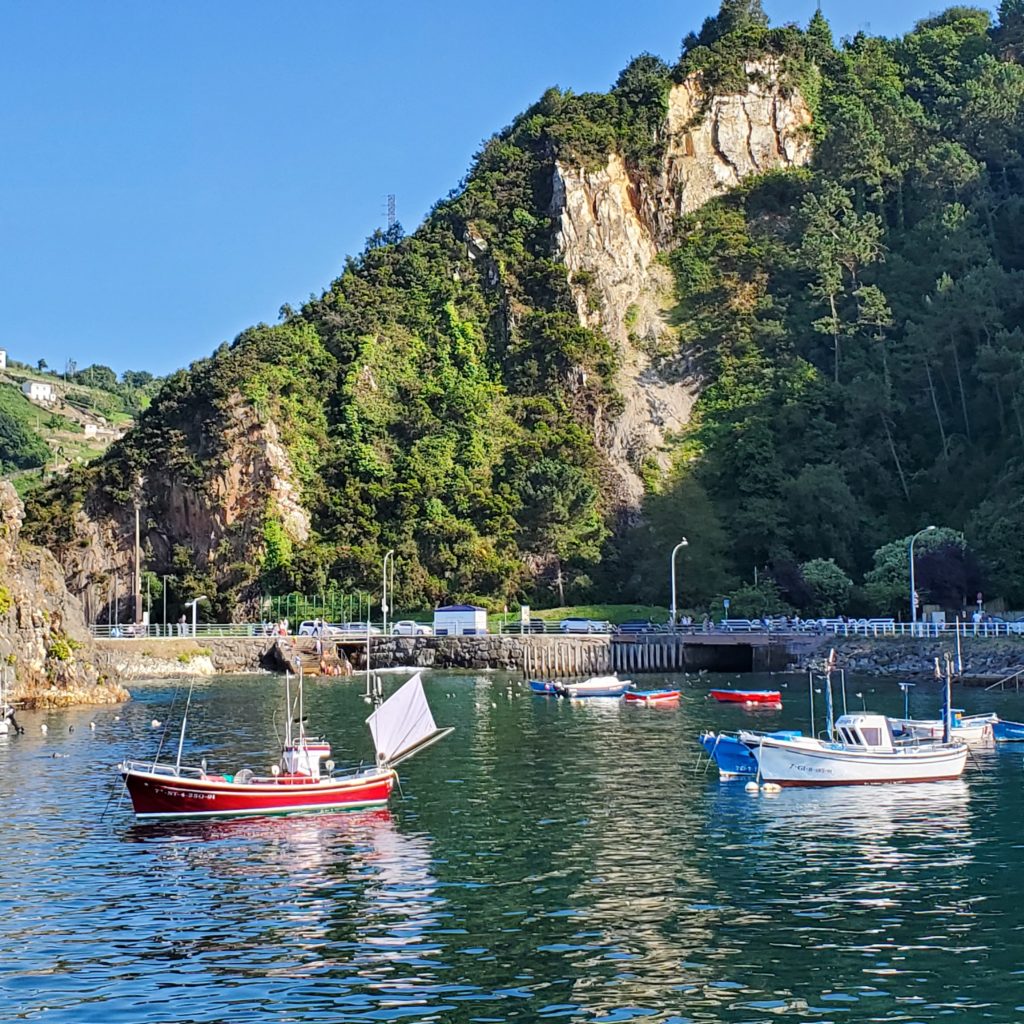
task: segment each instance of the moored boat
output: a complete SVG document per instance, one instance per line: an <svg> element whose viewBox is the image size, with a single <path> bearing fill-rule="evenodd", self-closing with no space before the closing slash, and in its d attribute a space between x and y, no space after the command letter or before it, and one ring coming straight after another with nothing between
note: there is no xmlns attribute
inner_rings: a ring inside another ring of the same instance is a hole
<svg viewBox="0 0 1024 1024"><path fill-rule="evenodd" d="M560 696L570 698L607 697L620 697L633 686L630 680L619 680L617 676L610 676L595 676L578 683L562 683L556 684L556 691Z"/></svg>
<svg viewBox="0 0 1024 1024"><path fill-rule="evenodd" d="M1024 741L1024 724L1002 720L1001 719L993 723L993 737L996 742L1009 742Z"/></svg>
<svg viewBox="0 0 1024 1024"><path fill-rule="evenodd" d="M995 740L994 730L1000 719L995 713L979 714L965 717L960 709L953 709L951 731L952 739L969 744L986 744ZM907 738L921 740L941 740L944 730L944 723L942 719L926 720L903 718L904 719L890 719L895 739Z"/></svg>
<svg viewBox="0 0 1024 1024"><path fill-rule="evenodd" d="M864 784L926 782L957 778L964 772L968 747L960 741L896 744L889 720L883 715L862 713L842 715L835 722L835 740L821 740L810 737L783 738L751 732L740 732L739 738L752 752L757 761L757 773L763 781L783 786L826 786Z"/></svg>
<svg viewBox="0 0 1024 1024"><path fill-rule="evenodd" d="M330 745L323 738L307 736L302 704L302 684L300 675L297 718L290 697L290 679L286 677L287 724L280 760L264 775L245 767L231 774L208 773L205 759L198 767L181 765L188 705L182 723L176 763L160 763L159 754L151 761L125 759L118 767L138 818L171 818L255 815L334 810L385 805L397 780L396 766L400 763L453 731L436 727L423 691L421 677L416 674L366 718L376 749L376 764L337 770L330 758Z"/></svg>
<svg viewBox="0 0 1024 1024"><path fill-rule="evenodd" d="M739 778L753 778L757 772L757 760L748 744L741 741L737 735L706 730L699 736L699 741L709 757L718 767L720 779L724 781ZM795 738L803 735L799 730L771 732L767 735L782 738Z"/></svg>
<svg viewBox="0 0 1024 1024"><path fill-rule="evenodd" d="M532 693L544 695L557 695L557 688L555 683L551 681L533 680L529 680L529 686Z"/></svg>
<svg viewBox="0 0 1024 1024"><path fill-rule="evenodd" d="M661 703L671 703L679 700L681 695L680 690L664 689L628 691L624 694L625 702L650 704Z"/></svg>
<svg viewBox="0 0 1024 1024"><path fill-rule="evenodd" d="M760 704L781 705L782 701L781 692L777 690L749 690L711 689L708 694L718 701L725 703L738 703L748 705Z"/></svg>

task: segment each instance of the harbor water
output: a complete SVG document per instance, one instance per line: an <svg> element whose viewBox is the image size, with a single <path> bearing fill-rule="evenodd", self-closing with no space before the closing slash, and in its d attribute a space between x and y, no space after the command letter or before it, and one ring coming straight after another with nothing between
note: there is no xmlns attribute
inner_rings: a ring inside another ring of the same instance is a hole
<svg viewBox="0 0 1024 1024"><path fill-rule="evenodd" d="M962 780L914 786L856 787L753 795L698 765L700 729L807 728L807 680L781 676L785 706L781 712L720 705L704 698L709 685L765 685L753 677L642 677L642 686L684 683L678 707L630 706L617 701L572 702L532 695L511 676L427 673L424 681L438 724L456 726L454 735L401 767L402 792L385 811L239 820L136 823L111 766L124 756L154 756L165 723L172 724L163 748L173 760L184 692L167 683L137 684L128 706L21 714L25 735L0 737L0 805L3 809L0 897L0 1020L108 1024L291 1022L717 1022L1008 1021L1024 1019L1024 969L1020 961L1024 747L976 751ZM283 681L266 676L217 678L195 685L184 758L207 758L212 771L270 767L282 716ZM305 687L310 728L329 736L337 763L371 756L360 684L331 678ZM902 714L903 697L893 683L856 679L846 687L849 705ZM970 711L995 709L1008 719L1024 721L1024 694L966 691L956 697ZM917 686L913 708L921 718L938 715L939 690Z"/></svg>

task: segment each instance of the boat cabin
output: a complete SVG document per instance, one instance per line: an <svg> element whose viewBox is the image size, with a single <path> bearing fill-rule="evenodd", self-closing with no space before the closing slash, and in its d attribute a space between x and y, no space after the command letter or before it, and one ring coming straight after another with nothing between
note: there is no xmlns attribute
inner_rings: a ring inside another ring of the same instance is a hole
<svg viewBox="0 0 1024 1024"><path fill-rule="evenodd" d="M308 740L283 747L281 768L288 775L300 775L321 778L321 760L330 757L331 749L329 743L319 740Z"/></svg>
<svg viewBox="0 0 1024 1024"><path fill-rule="evenodd" d="M876 714L861 713L841 715L835 722L835 738L844 745L878 751L892 751L894 747L894 738L889 720L884 716Z"/></svg>

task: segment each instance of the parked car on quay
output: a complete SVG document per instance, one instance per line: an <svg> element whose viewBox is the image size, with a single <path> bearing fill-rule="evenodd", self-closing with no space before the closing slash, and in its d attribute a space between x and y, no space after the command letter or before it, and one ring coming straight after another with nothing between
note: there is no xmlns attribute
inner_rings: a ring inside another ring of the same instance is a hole
<svg viewBox="0 0 1024 1024"><path fill-rule="evenodd" d="M581 618L567 618L560 622L560 631L567 633L614 633L615 629L610 622Z"/></svg>
<svg viewBox="0 0 1024 1024"><path fill-rule="evenodd" d="M307 620L300 624L297 635L302 636L314 636L317 625L317 622L313 620ZM339 634L343 631L340 625L320 622L321 636L331 636Z"/></svg>
<svg viewBox="0 0 1024 1024"><path fill-rule="evenodd" d="M366 635L367 631L367 623L363 622L347 622L345 623L332 624L332 628L343 634L353 634ZM381 635L383 631L378 627L370 625L369 630L370 635Z"/></svg>
<svg viewBox="0 0 1024 1024"><path fill-rule="evenodd" d="M416 622L412 620L401 620L394 623L391 630L392 635L399 636L428 636L433 635L433 629L431 625Z"/></svg>
<svg viewBox="0 0 1024 1024"><path fill-rule="evenodd" d="M662 632L665 627L650 620L635 619L620 623L617 627L618 634L645 634Z"/></svg>

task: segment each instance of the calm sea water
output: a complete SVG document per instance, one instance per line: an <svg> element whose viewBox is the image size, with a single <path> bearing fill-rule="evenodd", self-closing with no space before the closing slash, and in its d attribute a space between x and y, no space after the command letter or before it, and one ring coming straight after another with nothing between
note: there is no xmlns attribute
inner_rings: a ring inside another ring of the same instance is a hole
<svg viewBox="0 0 1024 1024"><path fill-rule="evenodd" d="M510 676L425 676L436 719L458 731L403 768L403 792L388 811L194 823L135 824L109 767L125 754L152 755L159 737L150 720L172 718L173 684L136 685L136 701L124 707L22 715L27 735L0 739L0 1019L57 1022L407 1022L592 1021L711 1022L1011 1021L1024 1019L1024 965L1021 961L1022 751L979 751L961 781L920 786L791 791L760 797L695 770L700 728L806 726L806 682L791 680L784 711L754 713L705 701L708 676L690 685L680 707L648 709L608 702L570 703L530 696ZM284 695L279 679L219 678L196 686L187 755L221 769L269 766L276 743L272 718ZM354 684L325 680L306 687L310 720L333 740L337 761L369 754L364 705ZM896 713L903 699L892 685L861 681L849 686L850 702ZM957 695L969 709L994 708L1024 721L1024 696L970 693ZM914 702L922 715L937 711L937 692L919 686Z"/></svg>

